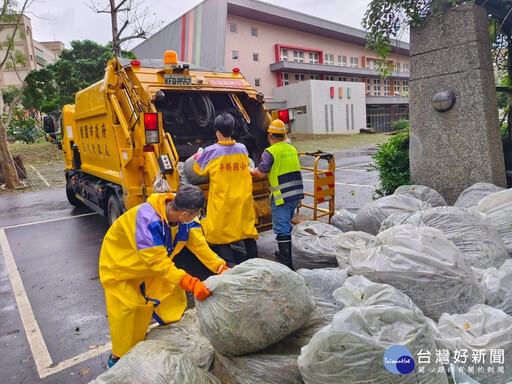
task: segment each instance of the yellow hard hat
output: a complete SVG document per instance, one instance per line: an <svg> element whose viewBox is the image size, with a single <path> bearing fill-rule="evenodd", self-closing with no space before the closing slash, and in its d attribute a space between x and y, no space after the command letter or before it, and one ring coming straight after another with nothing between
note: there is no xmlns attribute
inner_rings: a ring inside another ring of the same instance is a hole
<svg viewBox="0 0 512 384"><path fill-rule="evenodd" d="M278 119L276 119L272 121L267 131L268 133L281 134L286 134L286 127L282 120Z"/></svg>

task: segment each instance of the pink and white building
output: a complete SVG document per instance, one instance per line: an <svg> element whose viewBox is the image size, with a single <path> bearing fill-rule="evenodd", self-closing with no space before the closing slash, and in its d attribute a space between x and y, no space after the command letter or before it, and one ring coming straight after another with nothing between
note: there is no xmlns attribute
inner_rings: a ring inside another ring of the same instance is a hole
<svg viewBox="0 0 512 384"><path fill-rule="evenodd" d="M358 133L360 128L372 127L380 131L389 130L391 122L408 116L409 43L399 41L393 44L390 60L394 66L393 75L383 80L376 69L378 61L376 53L366 49L365 31L360 30L256 0L206 0L195 7L134 48L133 52L140 59L162 57L165 50L176 50L181 61L210 68L223 67L229 70L237 67L254 87L264 94L267 107L272 110L288 109L292 118L290 125L292 132L317 133Z"/></svg>

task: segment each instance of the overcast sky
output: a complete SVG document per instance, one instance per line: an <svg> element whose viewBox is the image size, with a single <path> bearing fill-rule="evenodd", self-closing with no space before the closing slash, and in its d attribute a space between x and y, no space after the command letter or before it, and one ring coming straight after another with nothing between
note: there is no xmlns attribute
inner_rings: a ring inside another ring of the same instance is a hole
<svg viewBox="0 0 512 384"><path fill-rule="evenodd" d="M109 14L96 14L86 6L92 0L34 0L28 15L31 19L34 39L38 41L44 41L59 40L65 44L66 48L70 48L69 41L89 39L104 45L111 40L110 19ZM361 29L361 21L370 0L274 0L266 2L345 25ZM145 2L162 22L161 28L175 20L201 2L200 0L145 0ZM98 4L107 4L109 0L93 0ZM138 44L142 40L136 40L130 46Z"/></svg>

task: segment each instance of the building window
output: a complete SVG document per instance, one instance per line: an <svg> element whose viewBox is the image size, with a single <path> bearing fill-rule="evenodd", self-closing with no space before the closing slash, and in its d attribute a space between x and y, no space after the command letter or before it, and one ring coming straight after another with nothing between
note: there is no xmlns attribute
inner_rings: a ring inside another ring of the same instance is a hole
<svg viewBox="0 0 512 384"><path fill-rule="evenodd" d="M304 81L305 79L305 75L303 74L295 74L295 81Z"/></svg>
<svg viewBox="0 0 512 384"><path fill-rule="evenodd" d="M231 51L232 55L232 59L234 60L238 60L239 56L239 52L237 51Z"/></svg>
<svg viewBox="0 0 512 384"><path fill-rule="evenodd" d="M402 83L402 91L404 94L408 92L408 81L404 80Z"/></svg>
<svg viewBox="0 0 512 384"><path fill-rule="evenodd" d="M338 64L339 66L343 66L346 67L347 65L347 61L346 56L342 56L338 55Z"/></svg>
<svg viewBox="0 0 512 384"><path fill-rule="evenodd" d="M29 55L30 59L30 61L33 61L33 59L32 55Z"/></svg>
<svg viewBox="0 0 512 384"><path fill-rule="evenodd" d="M402 68L403 68L403 72L409 72L409 64L405 63L403 63Z"/></svg>
<svg viewBox="0 0 512 384"><path fill-rule="evenodd" d="M324 111L325 117L324 115L325 125L325 132L328 133L329 131L329 127L328 122L329 118L328 113L328 106L326 103L324 106L325 110Z"/></svg>
<svg viewBox="0 0 512 384"><path fill-rule="evenodd" d="M288 50L286 49L281 49L280 52L280 60L283 61L287 61L288 59Z"/></svg>
<svg viewBox="0 0 512 384"><path fill-rule="evenodd" d="M257 78L255 80L255 86L258 87L260 86L260 80L261 79Z"/></svg>
<svg viewBox="0 0 512 384"><path fill-rule="evenodd" d="M351 57L350 60L350 67L351 67L355 68L359 66L358 62L358 58L356 57Z"/></svg>
<svg viewBox="0 0 512 384"><path fill-rule="evenodd" d="M400 72L401 70L401 65L402 64L398 63L397 62L396 67L397 72Z"/></svg>
<svg viewBox="0 0 512 384"><path fill-rule="evenodd" d="M400 80L394 80L394 92L396 95L400 95L401 94L400 87Z"/></svg>
<svg viewBox="0 0 512 384"><path fill-rule="evenodd" d="M352 104L350 105L351 113L351 127L353 131L354 129L354 105Z"/></svg>
<svg viewBox="0 0 512 384"><path fill-rule="evenodd" d="M350 130L350 123L349 110L349 106L350 105L346 104L346 130Z"/></svg>
<svg viewBox="0 0 512 384"><path fill-rule="evenodd" d="M296 62L304 62L304 52L302 51L293 51L294 59L293 61Z"/></svg>
<svg viewBox="0 0 512 384"><path fill-rule="evenodd" d="M352 82L358 82L359 80L359 79L355 77L351 77L349 81Z"/></svg>
<svg viewBox="0 0 512 384"><path fill-rule="evenodd" d="M390 94L390 83L389 79L385 79L383 82L384 90L384 96L389 96Z"/></svg>
<svg viewBox="0 0 512 384"><path fill-rule="evenodd" d="M330 118L331 132L335 131L334 130L334 111L333 104L330 104Z"/></svg>
<svg viewBox="0 0 512 384"><path fill-rule="evenodd" d="M378 64L377 60L367 59L366 64L366 68L369 69L376 69L378 68Z"/></svg>
<svg viewBox="0 0 512 384"><path fill-rule="evenodd" d="M335 77L334 76L326 75L325 78L325 80L334 81L335 79Z"/></svg>
<svg viewBox="0 0 512 384"><path fill-rule="evenodd" d="M229 26L229 31L232 33L237 33L237 25L235 24L230 23Z"/></svg>
<svg viewBox="0 0 512 384"><path fill-rule="evenodd" d="M305 115L307 114L307 110L306 106L302 106L300 107L296 107L295 110L295 114L296 116Z"/></svg>
<svg viewBox="0 0 512 384"><path fill-rule="evenodd" d="M347 81L347 78L345 77L338 77L338 81Z"/></svg>
<svg viewBox="0 0 512 384"><path fill-rule="evenodd" d="M371 80L369 79L366 80L367 86L366 92L369 96L371 93Z"/></svg>
<svg viewBox="0 0 512 384"><path fill-rule="evenodd" d="M381 94L381 84L380 79L374 79L374 83L373 94L375 96L380 96Z"/></svg>
<svg viewBox="0 0 512 384"><path fill-rule="evenodd" d="M318 53L312 52L310 52L309 55L309 63L319 64L319 57Z"/></svg>
<svg viewBox="0 0 512 384"><path fill-rule="evenodd" d="M258 29L255 27L251 27L251 36L253 36L257 37L258 35Z"/></svg>
<svg viewBox="0 0 512 384"><path fill-rule="evenodd" d="M281 73L281 78L283 87L284 86L289 85L289 74L287 73Z"/></svg>
<svg viewBox="0 0 512 384"><path fill-rule="evenodd" d="M325 54L324 57L324 64L331 65L335 64L334 63L334 55L332 54Z"/></svg>
<svg viewBox="0 0 512 384"><path fill-rule="evenodd" d="M319 80L320 78L320 76L318 75L310 75L310 79L313 80Z"/></svg>
<svg viewBox="0 0 512 384"><path fill-rule="evenodd" d="M254 53L252 54L253 60L254 62L258 62L259 60L259 55L258 53Z"/></svg>

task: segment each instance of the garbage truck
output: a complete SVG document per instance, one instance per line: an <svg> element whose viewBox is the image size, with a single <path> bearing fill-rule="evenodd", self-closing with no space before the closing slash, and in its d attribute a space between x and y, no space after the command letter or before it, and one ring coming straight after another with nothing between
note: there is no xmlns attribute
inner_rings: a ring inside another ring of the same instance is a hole
<svg viewBox="0 0 512 384"><path fill-rule="evenodd" d="M220 68L208 69L178 61L175 51L166 51L162 59L133 60L121 58L114 58L108 62L103 79L76 94L74 105L63 106L60 123L65 163L66 193L69 202L76 206L85 206L105 216L111 224L126 210L146 201L149 195L156 192L175 192L184 180L179 168L180 164L198 151L216 142L213 120L218 114L227 111L235 117L236 123L234 139L246 145L251 159L258 165L263 151L267 145L266 131L271 118L264 104L263 95L249 85L238 68L228 71ZM271 225L271 214L268 199L268 180L255 181L253 186L254 204L258 229L265 229ZM208 197L208 184L198 185Z"/></svg>

